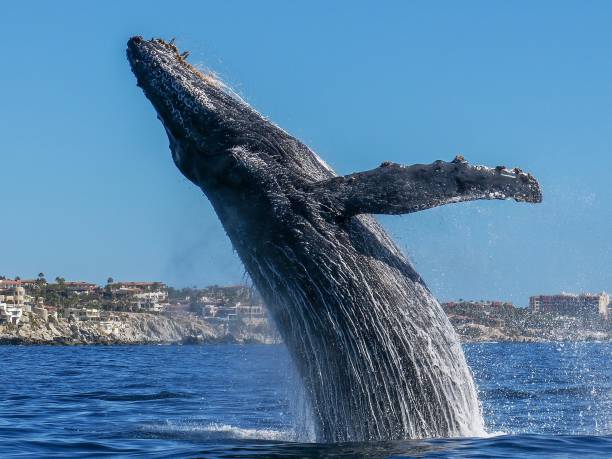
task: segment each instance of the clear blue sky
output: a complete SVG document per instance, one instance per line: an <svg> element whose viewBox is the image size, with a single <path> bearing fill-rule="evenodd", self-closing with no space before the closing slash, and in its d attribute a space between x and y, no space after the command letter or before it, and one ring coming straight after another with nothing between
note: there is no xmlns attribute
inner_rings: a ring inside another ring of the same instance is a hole
<svg viewBox="0 0 612 459"><path fill-rule="evenodd" d="M387 160L408 164L453 158L459 151L476 164L519 166L540 178L546 202L538 206L504 202L482 202L443 207L415 214L381 219L439 298L500 298L524 304L531 293L612 290L612 2L384 2L293 2L160 2L10 2L0 5L1 66L0 71L0 163L2 202L0 275L30 277L43 270L48 276L104 282L109 275L117 279L161 280L177 286L241 282L246 275L208 202L173 166L163 128L134 80L125 57L125 44L130 35L176 37L179 47L192 51L190 60L214 70L252 105L311 146L341 174L370 169Z"/></svg>

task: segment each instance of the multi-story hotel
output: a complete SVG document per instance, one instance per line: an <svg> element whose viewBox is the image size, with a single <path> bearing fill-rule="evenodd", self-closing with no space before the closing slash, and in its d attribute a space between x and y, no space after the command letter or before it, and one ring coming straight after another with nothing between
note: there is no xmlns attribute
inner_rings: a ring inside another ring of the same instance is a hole
<svg viewBox="0 0 612 459"><path fill-rule="evenodd" d="M559 315L576 316L596 316L598 313L603 319L607 320L610 301L610 297L607 293L603 292L598 294L591 294L587 293L579 294L574 294L564 293L553 295L539 295L530 297L529 305L530 309L537 312L554 313Z"/></svg>

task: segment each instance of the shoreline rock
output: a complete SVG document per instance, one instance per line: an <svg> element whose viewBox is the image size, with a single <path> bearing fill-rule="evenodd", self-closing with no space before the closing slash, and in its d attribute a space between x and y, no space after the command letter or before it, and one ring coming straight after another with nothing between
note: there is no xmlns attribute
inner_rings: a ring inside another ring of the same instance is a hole
<svg viewBox="0 0 612 459"><path fill-rule="evenodd" d="M105 324L97 321L74 321L62 318L46 323L31 315L29 320L18 326L4 324L0 326L0 345L105 345L170 344L218 344L225 343L248 344L252 343L265 344L279 341L275 337L247 327L239 327L232 332L228 332L221 326L216 326L204 321L194 314L176 314L171 316L141 313L125 313L117 313L119 320Z"/></svg>
<svg viewBox="0 0 612 459"><path fill-rule="evenodd" d="M105 324L97 321L76 321L63 318L46 322L32 314L18 327L0 323L0 345L131 345L154 344L167 345L176 344L191 345L214 344L277 344L281 342L279 337L270 327L258 328L240 324L229 327L222 325L214 325L191 313L181 313L169 315L141 313L120 312L116 314L119 320ZM580 327L517 327L511 324L495 325L479 322L478 318L448 314L462 343L506 342L511 343L581 342L608 341L612 339L610 331L590 330Z"/></svg>

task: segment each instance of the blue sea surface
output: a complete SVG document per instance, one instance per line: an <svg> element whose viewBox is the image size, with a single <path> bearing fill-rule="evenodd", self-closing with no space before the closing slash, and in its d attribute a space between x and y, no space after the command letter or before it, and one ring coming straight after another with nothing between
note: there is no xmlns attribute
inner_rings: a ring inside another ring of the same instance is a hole
<svg viewBox="0 0 612 459"><path fill-rule="evenodd" d="M489 343L466 345L465 350L478 385L489 436L484 438L442 439L374 443L322 444L302 442L295 426L300 424L292 402L296 389L289 370L291 366L285 348L279 345L123 346L0 346L0 457L143 457L164 458L187 457L317 457L436 457L484 458L489 457L605 457L612 458L612 343L556 343L548 344Z"/></svg>

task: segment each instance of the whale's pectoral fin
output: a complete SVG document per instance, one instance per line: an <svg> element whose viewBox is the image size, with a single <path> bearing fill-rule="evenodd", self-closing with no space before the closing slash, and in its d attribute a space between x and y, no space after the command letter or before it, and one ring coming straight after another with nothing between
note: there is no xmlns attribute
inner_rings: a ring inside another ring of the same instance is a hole
<svg viewBox="0 0 612 459"><path fill-rule="evenodd" d="M517 169L509 170L502 166L491 168L469 164L459 156L451 162L437 161L431 164L406 166L393 163L384 163L377 169L334 178L316 183L313 191L334 202L344 217L367 213L376 214L401 214L414 212L450 203L483 199L513 199L517 201L536 203L541 202L542 196L538 182L532 176Z"/></svg>

